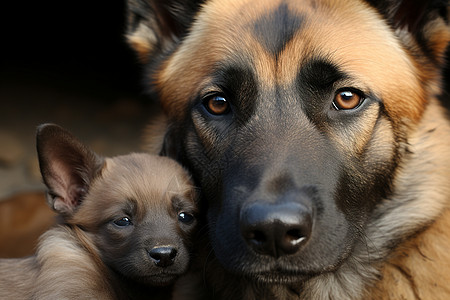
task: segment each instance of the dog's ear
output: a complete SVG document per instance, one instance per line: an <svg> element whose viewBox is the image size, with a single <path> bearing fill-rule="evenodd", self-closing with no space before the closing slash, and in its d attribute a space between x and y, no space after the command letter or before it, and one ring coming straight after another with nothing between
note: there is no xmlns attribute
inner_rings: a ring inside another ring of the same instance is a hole
<svg viewBox="0 0 450 300"><path fill-rule="evenodd" d="M92 181L99 173L104 163L104 159L100 157L86 147L71 134L59 126L52 124L43 124L38 127L36 137L38 157L41 172L44 182L48 189L47 193L49 204L59 213L66 216L70 216L81 202L86 194Z"/></svg>
<svg viewBox="0 0 450 300"><path fill-rule="evenodd" d="M201 4L204 0L128 0L127 3L128 12L127 31L126 35L128 42L136 51L141 62L146 64L149 60L150 56L172 49L185 34Z"/></svg>
<svg viewBox="0 0 450 300"><path fill-rule="evenodd" d="M433 63L442 63L446 48L450 40L450 31L449 20L450 12L448 0L365 0L370 4L376 8L388 21L391 26L395 31L400 40L411 50L416 50L417 55L427 56Z"/></svg>
<svg viewBox="0 0 450 300"><path fill-rule="evenodd" d="M144 148L147 153L158 155L167 156L174 158L176 158L176 151L175 144L173 141L172 127L166 115L162 113L156 116L146 127L144 132L145 132L143 139L144 141Z"/></svg>
<svg viewBox="0 0 450 300"><path fill-rule="evenodd" d="M169 127L164 136L162 146L160 153L160 155L170 157L174 159L178 159L179 158L179 154L177 145L176 140L181 140L174 137L176 137L175 130Z"/></svg>

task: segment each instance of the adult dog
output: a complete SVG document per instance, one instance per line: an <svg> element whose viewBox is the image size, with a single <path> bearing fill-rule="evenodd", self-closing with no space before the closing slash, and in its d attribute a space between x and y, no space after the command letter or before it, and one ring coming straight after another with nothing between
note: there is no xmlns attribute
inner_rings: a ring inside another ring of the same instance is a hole
<svg viewBox="0 0 450 300"><path fill-rule="evenodd" d="M127 37L146 67L145 81L162 105L168 121L162 152L175 158L189 168L202 190L213 256L206 263L206 281L213 297L228 299L266 299L281 298L326 299L448 299L450 295L450 241L448 204L450 200L450 129L445 113L436 99L440 91L443 58L450 36L448 21L448 1L331 0L229 0L183 1L129 0L129 22Z"/></svg>

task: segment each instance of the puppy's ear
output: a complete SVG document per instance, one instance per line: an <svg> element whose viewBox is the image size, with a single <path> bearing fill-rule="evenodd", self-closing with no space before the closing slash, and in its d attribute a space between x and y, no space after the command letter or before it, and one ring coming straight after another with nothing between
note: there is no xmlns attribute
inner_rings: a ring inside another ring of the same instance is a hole
<svg viewBox="0 0 450 300"><path fill-rule="evenodd" d="M201 4L205 0L127 0L128 13L127 40L137 53L142 63L147 63L151 55L154 55L172 49L185 34Z"/></svg>
<svg viewBox="0 0 450 300"><path fill-rule="evenodd" d="M43 124L38 127L36 136L38 157L41 172L44 182L48 189L48 202L56 211L63 215L68 216L72 214L85 196L93 179L97 176L101 170L104 163L104 159L98 156L86 147L67 131L57 125L51 124Z"/></svg>
<svg viewBox="0 0 450 300"><path fill-rule="evenodd" d="M448 0L366 0L374 7L385 17L402 42L417 55L425 56L434 63L441 64L443 61L445 51L450 39L450 33L449 20L450 12Z"/></svg>

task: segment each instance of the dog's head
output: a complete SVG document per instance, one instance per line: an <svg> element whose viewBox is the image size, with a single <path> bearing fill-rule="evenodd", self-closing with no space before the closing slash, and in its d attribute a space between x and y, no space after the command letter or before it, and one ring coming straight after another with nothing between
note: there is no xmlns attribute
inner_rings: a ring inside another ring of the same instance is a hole
<svg viewBox="0 0 450 300"><path fill-rule="evenodd" d="M111 158L102 158L81 144L78 140L65 130L55 125L43 125L38 128L37 141L39 161L44 181L48 188L48 196L49 204L64 217L66 223L80 227L89 235L101 258L110 268L128 278L150 285L163 285L171 282L188 269L191 240L196 221L194 216L196 212L195 194L189 176L186 171L174 161L168 158L153 156L146 154L133 154Z"/></svg>
<svg viewBox="0 0 450 300"><path fill-rule="evenodd" d="M369 3L357 0L278 1L226 0L194 1L149 1L130 0L128 38L142 61L149 64L146 79L161 102L170 122L163 151L183 162L191 170L202 189L206 206L211 241L217 258L229 270L268 282L291 282L336 269L348 258L355 244L365 238L365 226L379 203L394 193L392 187L402 158L408 154L406 147L409 136L420 122L428 99L438 91L443 53L450 37L447 25L447 8L442 1L428 1L415 5L409 1L384 1Z"/></svg>

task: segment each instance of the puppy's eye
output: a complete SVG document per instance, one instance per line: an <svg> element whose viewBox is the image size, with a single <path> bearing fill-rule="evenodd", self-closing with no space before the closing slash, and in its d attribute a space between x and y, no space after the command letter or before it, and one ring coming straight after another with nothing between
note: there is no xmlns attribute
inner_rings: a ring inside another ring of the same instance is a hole
<svg viewBox="0 0 450 300"><path fill-rule="evenodd" d="M193 223L194 219L194 216L188 213L184 212L180 212L178 215L178 220L183 223L185 224L189 224Z"/></svg>
<svg viewBox="0 0 450 300"><path fill-rule="evenodd" d="M113 221L114 224L120 227L124 227L132 225L132 224L131 220L127 217L123 217Z"/></svg>
<svg viewBox="0 0 450 300"><path fill-rule="evenodd" d="M214 94L212 95L206 96L203 101L203 104L208 112L214 115L222 115L227 114L230 110L230 105L229 103L223 95L218 94Z"/></svg>
<svg viewBox="0 0 450 300"><path fill-rule="evenodd" d="M363 98L362 92L359 92L351 90L341 90L336 94L333 103L334 108L337 110L350 110L356 108L364 101L364 96Z"/></svg>

